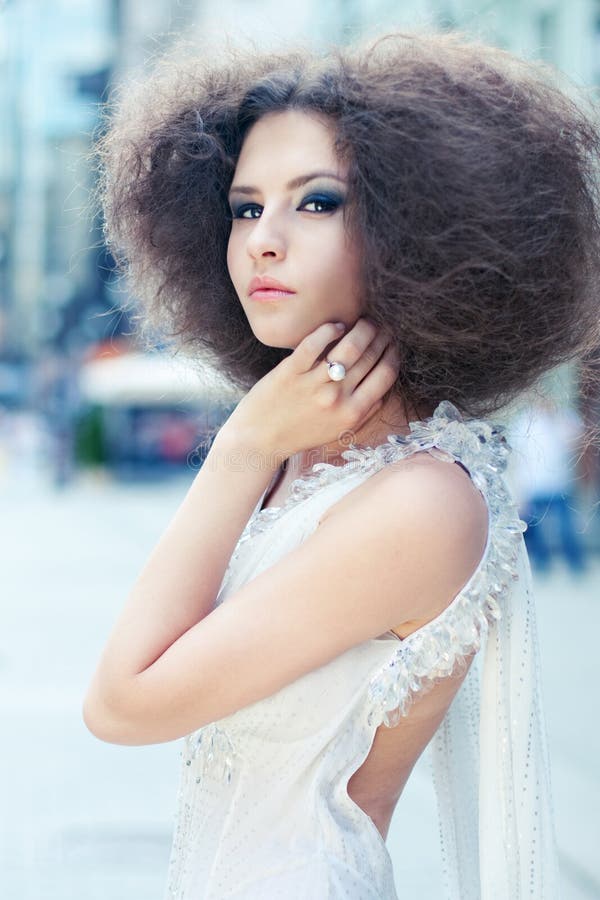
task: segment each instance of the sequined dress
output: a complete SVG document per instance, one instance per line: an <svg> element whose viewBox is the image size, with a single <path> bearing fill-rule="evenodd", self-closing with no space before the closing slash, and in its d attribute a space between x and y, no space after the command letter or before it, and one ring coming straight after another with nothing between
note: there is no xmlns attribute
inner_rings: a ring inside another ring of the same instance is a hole
<svg viewBox="0 0 600 900"><path fill-rule="evenodd" d="M328 507L389 463L424 449L445 462L460 461L485 499L488 511L488 538L481 562L465 586L440 615L401 641L391 631L356 646L266 698L202 728L183 739L180 784L164 900L398 900L391 859L386 844L372 820L348 795L347 782L367 757L379 725L393 727L408 710L414 698L451 673L479 646L508 603L523 560L525 523L520 520L503 475L509 450L502 427L484 420L464 419L452 404L444 400L429 419L411 423L409 435L389 435L386 442L374 448L350 446L343 454L345 465L316 464L311 475L293 481L285 506L262 509L263 494L239 539L224 576L217 599L218 604L305 539ZM480 886L478 868L482 849L446 830L447 856L473 856L470 876L458 875L451 896L512 898L521 894L485 892ZM443 723L434 739L445 760L459 749L451 729ZM437 777L440 805L451 805L451 773L438 768ZM477 825L476 802L467 792L461 797L465 815ZM452 705L460 709L472 681L470 672Z"/></svg>

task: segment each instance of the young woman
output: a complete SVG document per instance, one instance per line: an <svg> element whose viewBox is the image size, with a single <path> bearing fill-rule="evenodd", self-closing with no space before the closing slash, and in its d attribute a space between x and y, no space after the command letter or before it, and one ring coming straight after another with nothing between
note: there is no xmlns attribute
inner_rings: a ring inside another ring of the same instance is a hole
<svg viewBox="0 0 600 900"><path fill-rule="evenodd" d="M181 899L391 900L397 896L385 839L395 805L418 757L431 740L448 895L461 900L558 896L558 886L529 568L520 520L503 475L509 449L501 429L487 419L556 365L598 349L598 210L592 177L600 140L592 117L554 85L548 73L458 35L392 35L354 48L263 54L230 50L219 58L169 58L141 86L124 91L99 146L107 238L144 307L142 327L158 325L219 367L245 394L222 427L181 505L133 586L101 657L83 705L86 726L103 741L140 745L184 738L179 802L166 896Z"/></svg>

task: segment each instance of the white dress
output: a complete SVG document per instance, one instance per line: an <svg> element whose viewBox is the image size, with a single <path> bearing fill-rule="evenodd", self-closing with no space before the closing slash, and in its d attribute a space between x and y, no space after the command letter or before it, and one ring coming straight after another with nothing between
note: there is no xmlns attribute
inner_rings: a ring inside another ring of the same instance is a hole
<svg viewBox="0 0 600 900"><path fill-rule="evenodd" d="M483 683L479 665L473 664L432 742L448 896L462 900L513 900L522 896L556 897L553 844L543 726L537 693L536 664L526 630L533 628L528 604L526 626L506 615L523 645L514 682L503 636L496 626L516 596L515 585L521 582L529 597L527 560L522 533L525 529L502 476L509 450L501 428L483 420L463 420L454 406L445 400L428 420L412 423L410 435L389 437L381 446L345 450L346 465L315 464L312 475L293 481L286 505L262 510L263 494L236 546L218 594L218 604L305 539L328 507L390 462L424 449L441 459L461 462L486 500L489 524L486 550L468 583L440 615L402 641L390 632L360 644L266 698L201 728L183 739L181 775L165 899L178 900L397 900L391 860L384 840L370 817L347 795L347 782L367 757L379 725L395 726L415 697L452 672L488 638ZM485 753L494 771L488 779L479 777L479 759ZM479 719L480 689L487 712Z"/></svg>

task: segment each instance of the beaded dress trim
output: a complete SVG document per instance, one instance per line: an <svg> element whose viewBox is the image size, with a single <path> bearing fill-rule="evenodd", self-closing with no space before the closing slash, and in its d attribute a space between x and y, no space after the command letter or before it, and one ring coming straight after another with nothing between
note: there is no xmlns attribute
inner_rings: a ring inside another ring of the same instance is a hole
<svg viewBox="0 0 600 900"><path fill-rule="evenodd" d="M393 726L406 714L417 696L431 689L438 681L466 668L467 659L480 648L482 638L491 623L501 618L503 601L511 581L518 581L517 562L522 533L527 529L527 524L519 518L518 511L502 477L510 451L502 426L477 419L465 420L450 402L446 401L438 406L432 418L423 422L410 423L411 433L405 436L390 436L389 440L399 448L398 458L426 448L434 457L450 462L459 461L467 468L474 484L485 498L488 510L488 533L485 550L474 574L449 605L435 618L403 639L393 656L368 685L372 706L368 719L369 724Z"/></svg>
<svg viewBox="0 0 600 900"><path fill-rule="evenodd" d="M451 462L460 461L468 468L477 487L485 494L491 476L504 471L510 450L501 425L477 419L464 419L456 407L449 401L441 401L430 418L409 423L410 433L406 435L390 434L385 443L375 447L361 447L352 443L340 454L347 462L343 465L316 463L312 468L313 473L291 481L288 496L283 506L268 507L255 512L242 532L231 558L231 563L238 558L240 549L246 542L270 529L272 525L298 504L308 499L318 490L360 470L376 471L389 463L420 450L430 450L433 456ZM510 498L506 490L498 502L510 503ZM517 530L522 531L527 527L523 522Z"/></svg>

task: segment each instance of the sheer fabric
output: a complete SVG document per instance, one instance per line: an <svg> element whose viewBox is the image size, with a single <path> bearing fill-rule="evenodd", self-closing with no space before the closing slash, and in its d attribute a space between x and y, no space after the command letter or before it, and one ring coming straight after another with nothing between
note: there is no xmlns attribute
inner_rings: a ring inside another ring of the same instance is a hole
<svg viewBox="0 0 600 900"><path fill-rule="evenodd" d="M542 700L540 694L539 654L529 560L523 542L517 560L518 581L511 593L510 603L503 606L501 617L489 627L484 656L468 675L432 742L432 756L440 819L442 846L448 897L457 900L536 897L557 898L560 894L551 794L550 771Z"/></svg>
<svg viewBox="0 0 600 900"><path fill-rule="evenodd" d="M216 601L220 602L304 540L330 505L387 464L423 449L448 462L460 462L486 500L489 518L488 538L483 557L468 583L439 616L400 642L390 632L361 644L268 697L187 736L183 741L181 777L166 895L171 900L276 900L322 900L397 900L390 854L374 823L347 795L348 780L367 757L379 725L394 727L423 692L462 667L474 652L477 656L430 745L438 800L447 896L451 900L511 900L559 896L545 731L539 687L539 665L530 571L519 517L503 476L509 449L501 427L483 420L463 420L456 408L445 400L428 420L410 423L410 435L392 435L378 448L349 447L345 465L316 464L312 475L293 481L285 506L260 510L261 498L235 548Z"/></svg>

